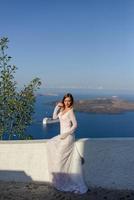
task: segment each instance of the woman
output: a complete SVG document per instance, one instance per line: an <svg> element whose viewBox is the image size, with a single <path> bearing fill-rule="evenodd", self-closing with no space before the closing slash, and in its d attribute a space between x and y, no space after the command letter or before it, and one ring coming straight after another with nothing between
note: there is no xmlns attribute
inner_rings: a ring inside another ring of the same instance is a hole
<svg viewBox="0 0 134 200"><path fill-rule="evenodd" d="M59 118L60 122L60 133L58 136L54 137L47 142L48 167L50 179L54 187L61 191L72 192L81 194L87 192L88 189L84 182L82 173L81 158L76 146L75 141L75 137L74 132L77 127L77 123L73 110L73 96L69 93L63 97L62 102L59 102L55 108L53 114L53 119L55 119Z"/></svg>

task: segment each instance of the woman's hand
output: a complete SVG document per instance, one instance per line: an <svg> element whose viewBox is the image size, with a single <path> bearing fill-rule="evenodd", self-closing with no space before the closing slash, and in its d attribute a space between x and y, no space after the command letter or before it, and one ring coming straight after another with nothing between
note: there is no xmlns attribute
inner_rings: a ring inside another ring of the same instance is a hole
<svg viewBox="0 0 134 200"><path fill-rule="evenodd" d="M67 132L62 134L61 133L60 138L61 140L66 139L64 138L68 137L68 135L71 135Z"/></svg>
<svg viewBox="0 0 134 200"><path fill-rule="evenodd" d="M64 106L65 105L61 102L60 101L57 105L59 106L57 107L63 108Z"/></svg>
<svg viewBox="0 0 134 200"><path fill-rule="evenodd" d="M67 137L61 136L60 135L60 139L63 140Z"/></svg>
<svg viewBox="0 0 134 200"><path fill-rule="evenodd" d="M60 134L58 136L60 140L64 140L65 138L66 137Z"/></svg>

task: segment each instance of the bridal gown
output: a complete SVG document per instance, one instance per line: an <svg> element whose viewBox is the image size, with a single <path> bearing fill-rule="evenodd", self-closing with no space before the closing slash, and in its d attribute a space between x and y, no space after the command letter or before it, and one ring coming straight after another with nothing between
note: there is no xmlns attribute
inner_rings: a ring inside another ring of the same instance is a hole
<svg viewBox="0 0 134 200"><path fill-rule="evenodd" d="M67 112L63 114L58 106L56 106L54 110L53 117L53 119L59 118L60 122L60 134L47 141L47 153L49 180L55 188L61 191L80 193L81 194L87 192L88 189L84 181L83 176L82 170L81 157L77 149L74 132L77 126L77 124L73 109L71 109Z"/></svg>

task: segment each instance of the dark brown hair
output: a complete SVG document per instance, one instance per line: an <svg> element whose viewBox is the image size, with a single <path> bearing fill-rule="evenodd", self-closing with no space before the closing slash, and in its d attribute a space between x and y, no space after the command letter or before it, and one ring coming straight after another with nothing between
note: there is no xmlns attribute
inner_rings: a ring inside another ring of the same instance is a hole
<svg viewBox="0 0 134 200"><path fill-rule="evenodd" d="M72 95L73 94L68 93L66 94L65 94L62 100L63 105L64 103L65 98L68 98L68 96L71 100L70 108L72 105L73 107L74 99Z"/></svg>

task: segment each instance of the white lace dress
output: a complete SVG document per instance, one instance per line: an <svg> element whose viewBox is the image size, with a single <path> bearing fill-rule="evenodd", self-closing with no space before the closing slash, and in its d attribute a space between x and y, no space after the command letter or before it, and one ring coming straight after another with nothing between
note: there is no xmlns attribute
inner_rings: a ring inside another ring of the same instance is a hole
<svg viewBox="0 0 134 200"><path fill-rule="evenodd" d="M63 115L62 112L59 112L59 108L57 105L54 110L53 117L55 119L59 117L60 123L60 134L47 141L47 149L48 165L48 169L50 181L53 185L56 188L61 191L66 191L75 192L82 193L80 194L87 192L88 189L84 181L83 176L82 169L81 158L76 146L75 141L75 137L74 132L77 126L77 124L73 109L71 109ZM65 137L62 140L61 137Z"/></svg>

